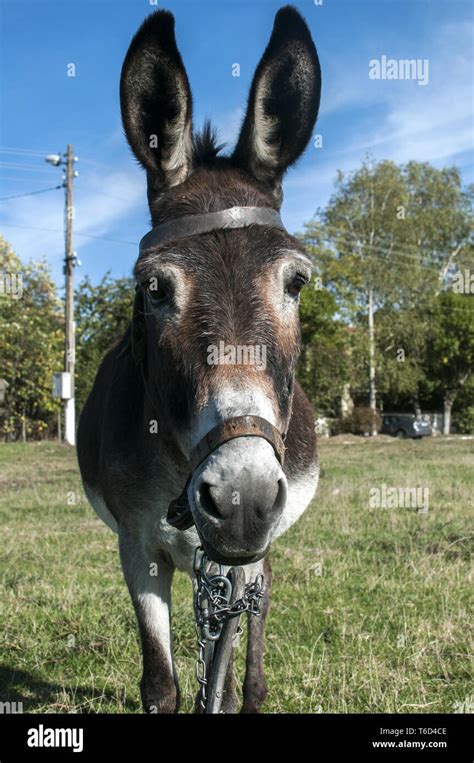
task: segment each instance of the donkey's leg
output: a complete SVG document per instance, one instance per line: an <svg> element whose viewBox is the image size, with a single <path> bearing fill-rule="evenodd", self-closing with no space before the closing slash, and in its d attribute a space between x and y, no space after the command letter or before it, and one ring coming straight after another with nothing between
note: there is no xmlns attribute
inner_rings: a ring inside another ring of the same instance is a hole
<svg viewBox="0 0 474 763"><path fill-rule="evenodd" d="M142 644L143 672L140 687L144 710L149 713L170 713L177 712L179 705L179 688L173 662L170 623L171 597L171 585L174 568L162 559L151 558L144 550L138 540L120 533L120 552L124 574L136 612Z"/></svg>
<svg viewBox="0 0 474 763"><path fill-rule="evenodd" d="M235 684L233 666L233 658L234 660L233 649L230 659L224 684L224 693L222 707L222 711L227 714L232 714L237 713L238 707L238 702Z"/></svg>
<svg viewBox="0 0 474 763"><path fill-rule="evenodd" d="M248 635L245 677L243 687L243 700L242 713L258 713L267 693L263 662L263 654L265 621L269 610L272 578L272 572L269 559L267 556L263 562L263 571L265 582L265 592L261 617L248 614Z"/></svg>

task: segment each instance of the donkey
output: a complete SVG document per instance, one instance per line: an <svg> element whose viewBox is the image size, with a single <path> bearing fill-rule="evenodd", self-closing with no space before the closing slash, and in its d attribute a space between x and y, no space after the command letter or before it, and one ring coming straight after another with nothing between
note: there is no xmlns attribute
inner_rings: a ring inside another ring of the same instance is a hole
<svg viewBox="0 0 474 763"><path fill-rule="evenodd" d="M303 152L312 133L319 106L321 81L318 57L307 24L292 6L278 11L269 43L255 73L238 141L232 155L224 155L208 122L197 136L192 131L192 98L187 75L175 40L173 15L161 10L149 16L134 36L123 64L120 87L122 120L130 148L147 173L148 200L153 228L142 240L134 274L137 282L132 320L124 336L105 356L79 422L77 451L85 492L97 515L118 534L121 565L136 613L142 645L143 671L140 687L143 705L146 712L177 712L180 696L173 656L170 622L172 576L176 567L192 576L195 549L203 546L209 558L227 567L243 564L247 581L262 572L265 579L265 602L261 618L249 617L242 712L258 712L266 695L263 661L264 622L270 599L271 570L268 557L271 542L287 530L305 510L315 493L319 472L312 408L294 377L300 347L299 292L311 277L311 264L300 242L286 232L279 217L283 173ZM237 704L231 664L226 677L223 710L235 713ZM224 348L265 348L265 362L253 363L238 353L219 352Z"/></svg>

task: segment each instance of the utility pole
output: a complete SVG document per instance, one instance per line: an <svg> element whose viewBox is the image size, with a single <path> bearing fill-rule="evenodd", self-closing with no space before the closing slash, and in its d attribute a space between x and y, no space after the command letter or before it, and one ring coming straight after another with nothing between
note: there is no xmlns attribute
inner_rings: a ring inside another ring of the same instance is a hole
<svg viewBox="0 0 474 763"><path fill-rule="evenodd" d="M75 406L74 383L75 355L74 299L73 283L74 257L72 240L74 211L73 202L73 165L74 159L72 145L67 146L66 165L66 179L65 183L66 195L65 218L65 336L65 362L64 369L70 376L70 393L71 397L64 402L65 432L65 441L75 446Z"/></svg>
<svg viewBox="0 0 474 763"><path fill-rule="evenodd" d="M64 441L71 445L75 445L75 402L74 387L75 353L74 293L73 284L74 267L80 264L73 249L73 223L74 217L73 194L73 179L79 174L72 168L79 159L74 156L72 145L68 144L66 154L52 154L45 157L46 161L54 166L65 166L65 175L63 175L63 185L65 189L65 262L64 266L65 282L65 336L64 373L55 374L55 388L53 395L62 399L64 407Z"/></svg>

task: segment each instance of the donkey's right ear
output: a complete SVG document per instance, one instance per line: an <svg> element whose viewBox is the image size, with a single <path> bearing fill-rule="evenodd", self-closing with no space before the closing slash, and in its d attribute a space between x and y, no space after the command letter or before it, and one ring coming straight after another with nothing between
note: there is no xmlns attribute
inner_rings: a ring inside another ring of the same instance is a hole
<svg viewBox="0 0 474 763"><path fill-rule="evenodd" d="M133 38L123 64L120 85L120 93L122 120L128 141L136 157L147 171L149 184L156 188L163 186L170 187L182 182L190 171L192 155L192 97L186 72L176 44L173 15L166 11L158 11L148 17Z"/></svg>

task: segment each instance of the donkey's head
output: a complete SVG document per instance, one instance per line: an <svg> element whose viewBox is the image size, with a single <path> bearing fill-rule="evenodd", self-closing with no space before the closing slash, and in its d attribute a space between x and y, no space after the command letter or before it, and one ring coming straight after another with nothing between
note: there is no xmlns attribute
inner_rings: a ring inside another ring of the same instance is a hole
<svg viewBox="0 0 474 763"><path fill-rule="evenodd" d="M262 557L267 551L287 502L287 482L282 467L282 441L290 421L294 375L300 339L298 310L299 292L310 277L310 264L300 244L278 224L282 175L305 149L317 115L320 92L320 71L316 51L306 24L296 10L288 6L277 13L271 38L254 76L245 117L234 154L221 157L210 127L193 139L191 89L175 40L173 15L160 11L149 17L134 37L124 62L121 81L121 108L126 135L133 151L147 172L149 203L154 230L145 240L134 271L138 282L132 331L135 357L143 367L150 395L155 399L162 434L173 439L194 469L187 489L192 517L209 556L227 564L247 563Z"/></svg>

